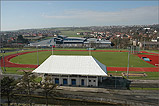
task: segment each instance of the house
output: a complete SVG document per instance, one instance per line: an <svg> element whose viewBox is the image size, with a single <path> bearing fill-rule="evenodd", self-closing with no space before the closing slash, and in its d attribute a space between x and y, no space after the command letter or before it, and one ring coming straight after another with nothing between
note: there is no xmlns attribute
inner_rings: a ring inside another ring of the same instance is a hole
<svg viewBox="0 0 159 106"><path fill-rule="evenodd" d="M45 78L45 76L51 76L52 80L54 84L62 85L81 86L98 86L98 83L102 83L103 78L107 77L107 71L106 66L98 61L98 60L91 56L70 56L56 55L52 55L47 59L37 68L32 72L35 73L42 74L43 76L43 81Z"/></svg>
<svg viewBox="0 0 159 106"><path fill-rule="evenodd" d="M159 47L159 42L138 42L140 48L149 49L157 49L158 51Z"/></svg>

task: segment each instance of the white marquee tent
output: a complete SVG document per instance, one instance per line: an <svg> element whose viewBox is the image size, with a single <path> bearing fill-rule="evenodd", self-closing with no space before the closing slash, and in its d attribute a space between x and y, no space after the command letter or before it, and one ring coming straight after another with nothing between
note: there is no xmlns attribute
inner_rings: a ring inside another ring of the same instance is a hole
<svg viewBox="0 0 159 106"><path fill-rule="evenodd" d="M107 73L106 66L98 61L98 60L91 56L72 56L56 55L52 55L47 59L37 68L32 72L39 73L53 74L58 75L78 75L95 76L107 76Z"/></svg>

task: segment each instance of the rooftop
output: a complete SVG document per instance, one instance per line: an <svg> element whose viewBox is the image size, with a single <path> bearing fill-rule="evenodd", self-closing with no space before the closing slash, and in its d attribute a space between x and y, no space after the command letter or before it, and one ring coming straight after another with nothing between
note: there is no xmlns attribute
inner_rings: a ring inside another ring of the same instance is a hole
<svg viewBox="0 0 159 106"><path fill-rule="evenodd" d="M78 75L95 76L107 76L107 73L106 66L98 61L98 60L91 56L70 56L56 55L52 55L47 59L37 68L32 72L39 73L47 73L59 75Z"/></svg>

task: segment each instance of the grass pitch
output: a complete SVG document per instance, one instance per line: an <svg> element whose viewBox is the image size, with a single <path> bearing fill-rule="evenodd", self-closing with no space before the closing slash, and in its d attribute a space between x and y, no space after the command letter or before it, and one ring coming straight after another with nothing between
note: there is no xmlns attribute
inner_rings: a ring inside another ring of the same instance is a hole
<svg viewBox="0 0 159 106"><path fill-rule="evenodd" d="M124 52L91 52L91 55L101 62L102 63L106 65L108 67L127 67L128 61L128 53ZM10 60L11 62L21 64L35 64L36 66L37 62L37 54L36 52L34 53L30 53L18 56ZM156 67L152 65L147 63L146 62L142 60L138 57L134 55L130 55L130 67ZM54 51L54 55L89 55L89 52L85 51ZM44 51L46 52L38 52L39 62L40 64L46 60L51 54L53 52L49 51Z"/></svg>
<svg viewBox="0 0 159 106"><path fill-rule="evenodd" d="M128 59L128 53L124 52L91 52L91 55L97 59L102 63L106 65L108 67L127 67ZM37 53L35 52L36 53L31 53L18 56L12 59L11 58L11 62L17 63L20 64L37 64ZM138 57L134 55L130 55L130 67L154 67L153 65L149 64L142 60ZM144 72L149 76L143 77L129 77L129 79L136 79L153 80L157 80L159 79L159 75L158 72ZM54 54L57 55L89 55L89 52L75 51L54 51ZM23 74L23 72L16 71L19 70L33 70L35 69L23 68L18 68L6 67L6 70L8 70L4 73L17 74ZM50 51L46 51L48 52L40 52L38 53L39 57L39 62L40 64L51 55L52 52ZM108 71L108 75L110 73L115 73L118 75L116 76L121 76L121 73L124 71L116 71L118 72L112 71ZM5 55L9 55L17 52L8 52L10 53L5 53ZM34 49L30 50L26 50L20 52L32 51L37 49ZM144 73L142 72L130 72L133 73ZM3 71L3 66L2 69ZM71 50L70 48L69 50Z"/></svg>

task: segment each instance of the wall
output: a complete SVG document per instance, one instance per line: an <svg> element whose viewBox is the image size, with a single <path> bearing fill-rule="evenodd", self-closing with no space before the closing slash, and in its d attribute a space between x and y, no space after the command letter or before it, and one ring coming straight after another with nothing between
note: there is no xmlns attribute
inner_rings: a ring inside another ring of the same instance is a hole
<svg viewBox="0 0 159 106"><path fill-rule="evenodd" d="M64 85L63 83L63 79L67 79L67 84L66 85L71 85L72 86L72 79L75 79L76 81L76 85L73 85L74 86L98 86L98 77L94 76L89 76L87 79L87 76L76 76L62 75L64 76L58 75L52 75L52 80L55 85L55 78L58 78L59 80L59 85ZM84 85L82 85L81 81L83 78L84 82Z"/></svg>

